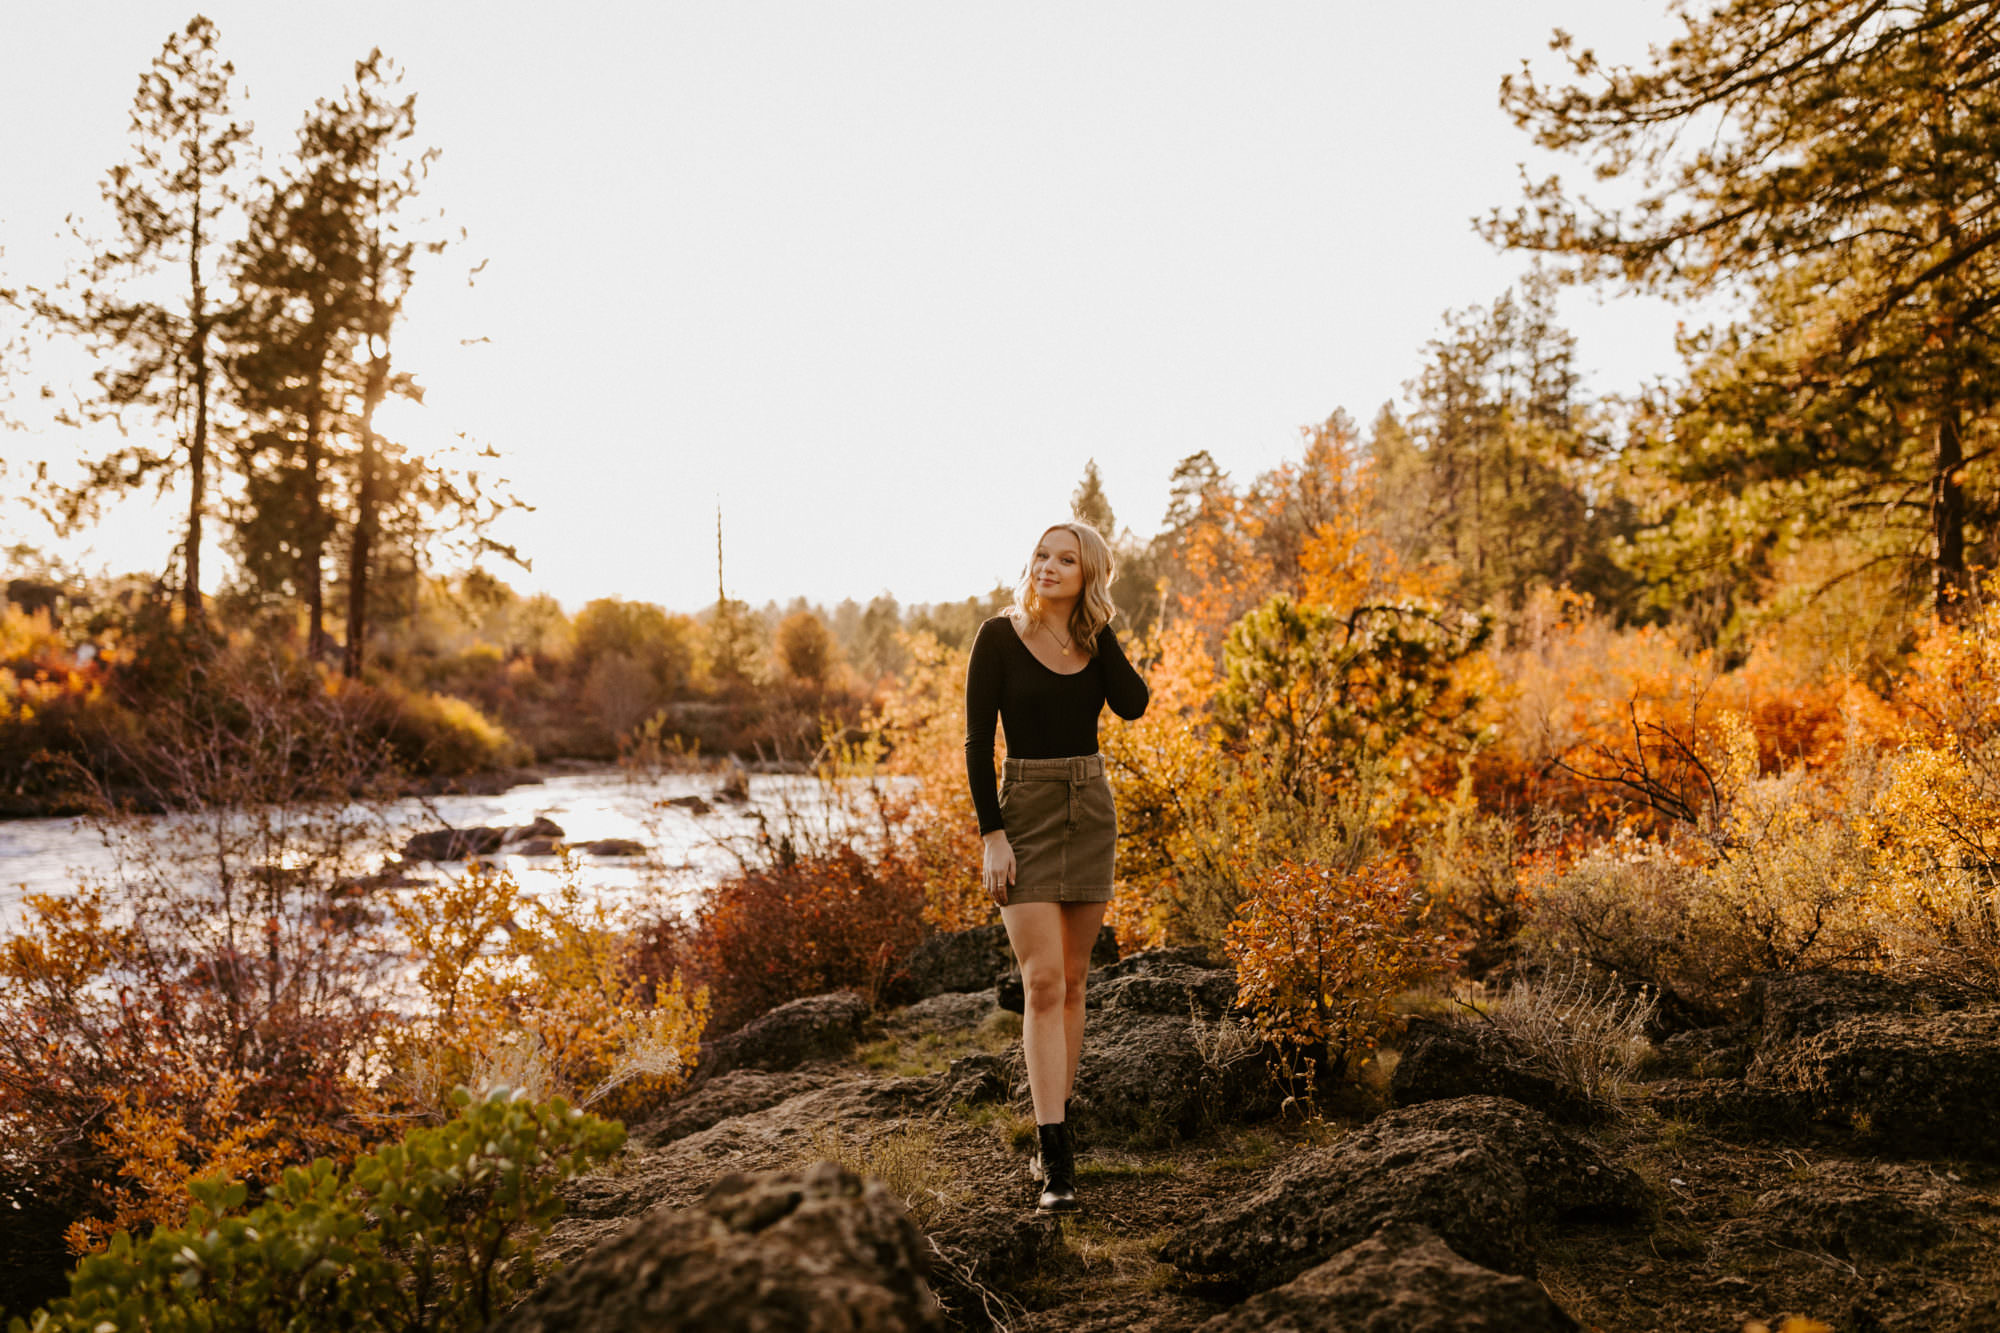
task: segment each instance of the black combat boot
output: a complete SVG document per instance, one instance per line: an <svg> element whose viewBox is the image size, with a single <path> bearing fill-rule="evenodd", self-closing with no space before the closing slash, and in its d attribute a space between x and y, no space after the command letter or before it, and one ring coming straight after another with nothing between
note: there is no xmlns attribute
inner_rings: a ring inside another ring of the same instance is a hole
<svg viewBox="0 0 2000 1333"><path fill-rule="evenodd" d="M1037 1125L1041 1161L1045 1174L1044 1184L1037 1205L1037 1211L1046 1213L1076 1211L1081 1207L1075 1192L1073 1153L1066 1123Z"/></svg>
<svg viewBox="0 0 2000 1333"><path fill-rule="evenodd" d="M1074 1129L1073 1099L1066 1099L1064 1125L1068 1133L1073 1158L1081 1149ZM1031 1180L1040 1182L1047 1178L1042 1155L1039 1149L1031 1158L1028 1169Z"/></svg>

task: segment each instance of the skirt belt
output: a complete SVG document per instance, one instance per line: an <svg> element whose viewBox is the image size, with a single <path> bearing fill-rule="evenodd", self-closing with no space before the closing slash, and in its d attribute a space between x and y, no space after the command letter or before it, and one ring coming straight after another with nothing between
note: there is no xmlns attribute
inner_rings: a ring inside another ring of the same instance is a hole
<svg viewBox="0 0 2000 1333"><path fill-rule="evenodd" d="M1016 782L1060 781L1067 783L1066 829L1072 833L1078 829L1078 797L1089 782L1104 775L1104 765L1101 753L1084 756L1032 759L1007 758L1003 765L1003 776Z"/></svg>

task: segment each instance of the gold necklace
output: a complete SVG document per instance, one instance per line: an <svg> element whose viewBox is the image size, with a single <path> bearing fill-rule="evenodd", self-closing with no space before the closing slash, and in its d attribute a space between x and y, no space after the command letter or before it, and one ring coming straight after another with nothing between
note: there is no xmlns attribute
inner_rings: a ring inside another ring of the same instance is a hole
<svg viewBox="0 0 2000 1333"><path fill-rule="evenodd" d="M1066 657L1071 655L1071 640L1066 639L1051 628L1037 616L1035 623L1057 640L1061 646L1061 653Z"/></svg>

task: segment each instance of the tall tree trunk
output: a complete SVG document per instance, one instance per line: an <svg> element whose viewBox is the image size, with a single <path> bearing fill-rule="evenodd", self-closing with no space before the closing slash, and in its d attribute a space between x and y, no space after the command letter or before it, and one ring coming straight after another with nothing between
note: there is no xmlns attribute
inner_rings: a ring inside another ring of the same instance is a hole
<svg viewBox="0 0 2000 1333"><path fill-rule="evenodd" d="M307 651L310 659L317 661L323 658L326 648L322 567L323 562L322 503L320 475L321 457L321 408L316 400L309 410L303 450L301 488L304 499L301 549L302 573L308 618Z"/></svg>
<svg viewBox="0 0 2000 1333"><path fill-rule="evenodd" d="M372 424L374 413L387 390L389 357L385 354L371 357L368 370L360 432L355 524L350 546L346 640L344 675L358 678L363 670L367 629L368 579L374 539L379 525L376 480L378 453Z"/></svg>
<svg viewBox="0 0 2000 1333"><path fill-rule="evenodd" d="M1940 413L1936 426L1936 443L1930 514L1933 551L1934 609L1941 619L1956 620L1962 609L1963 595L1968 591L1964 533L1966 506L1960 474L1964 461L1961 414L1956 402L1951 400Z"/></svg>
<svg viewBox="0 0 2000 1333"><path fill-rule="evenodd" d="M308 615L307 649L310 660L323 661L327 648L324 607L323 551L325 536L322 474L326 408L326 373L330 350L326 328L329 316L323 309L314 312L316 342L311 349L311 369L306 401L300 484L302 507L301 559L304 598Z"/></svg>
<svg viewBox="0 0 2000 1333"><path fill-rule="evenodd" d="M200 582L200 566L207 453L208 389L210 374L207 355L208 316L201 270L201 191L196 189L189 257L191 334L190 365L196 412L188 448L190 497L184 560L183 606L185 627L191 630L203 622Z"/></svg>
<svg viewBox="0 0 2000 1333"><path fill-rule="evenodd" d="M189 477L190 497L185 550L183 599L185 627L192 629L204 622L200 585L200 553L203 526L207 453L207 417L209 369L206 353L206 329L196 333L192 359L195 417L189 448Z"/></svg>

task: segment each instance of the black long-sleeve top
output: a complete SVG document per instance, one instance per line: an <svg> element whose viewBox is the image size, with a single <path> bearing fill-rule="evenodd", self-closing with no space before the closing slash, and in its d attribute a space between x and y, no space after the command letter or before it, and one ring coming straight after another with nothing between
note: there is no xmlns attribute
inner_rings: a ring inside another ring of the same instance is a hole
<svg viewBox="0 0 2000 1333"><path fill-rule="evenodd" d="M993 761L996 716L1004 726L1009 756L1021 758L1052 758L1088 755L1098 751L1097 721L1106 702L1120 718L1131 720L1141 717L1150 698L1147 685L1127 659L1109 626L1098 631L1097 653L1081 670L1067 676L1046 666L1028 648L1006 615L983 622L971 650L966 687L966 763L968 780L982 835L1003 827Z"/></svg>

